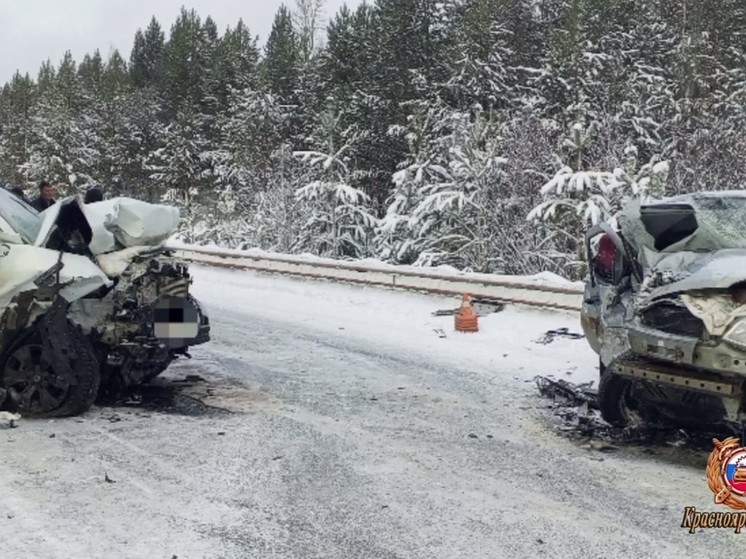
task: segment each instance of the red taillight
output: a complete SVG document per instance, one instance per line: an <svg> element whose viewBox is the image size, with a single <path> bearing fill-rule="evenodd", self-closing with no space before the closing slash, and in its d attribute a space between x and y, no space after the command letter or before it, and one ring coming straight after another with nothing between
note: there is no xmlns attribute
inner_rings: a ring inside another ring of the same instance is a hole
<svg viewBox="0 0 746 559"><path fill-rule="evenodd" d="M595 265L597 273L607 276L613 273L616 256L617 248L612 239L607 235L603 235L599 242L598 254L596 255Z"/></svg>

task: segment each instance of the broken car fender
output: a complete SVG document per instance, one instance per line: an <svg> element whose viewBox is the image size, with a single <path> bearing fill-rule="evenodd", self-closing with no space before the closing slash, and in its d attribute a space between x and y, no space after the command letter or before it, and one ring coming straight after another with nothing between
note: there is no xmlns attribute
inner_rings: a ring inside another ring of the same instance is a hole
<svg viewBox="0 0 746 559"><path fill-rule="evenodd" d="M51 281L56 281L57 274L54 268L61 262L62 266L59 272L60 283L64 286L59 295L71 302L85 296L102 287L109 287L113 284L101 269L87 257L64 252L61 256L59 252L27 245L0 244L0 308L7 306L19 292L39 290L39 287L35 282L48 272L53 271Z"/></svg>

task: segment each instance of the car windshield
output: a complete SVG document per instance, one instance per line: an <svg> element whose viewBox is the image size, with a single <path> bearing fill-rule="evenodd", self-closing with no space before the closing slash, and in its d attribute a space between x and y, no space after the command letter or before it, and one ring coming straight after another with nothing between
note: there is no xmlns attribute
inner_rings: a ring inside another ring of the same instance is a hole
<svg viewBox="0 0 746 559"><path fill-rule="evenodd" d="M691 249L698 250L715 250L733 248L746 248L746 196L721 193L720 195L712 194L691 195L689 203L695 211L698 228L691 243L689 243Z"/></svg>
<svg viewBox="0 0 746 559"><path fill-rule="evenodd" d="M4 189L0 189L0 215L26 243L33 244L38 236L41 227L42 221L37 211L14 194Z"/></svg>
<svg viewBox="0 0 746 559"><path fill-rule="evenodd" d="M746 193L738 192L720 192L678 196L647 206L631 205L627 214L631 219L627 221L626 226L631 237L641 240L644 245L653 250L664 252L690 251L707 252L728 249L746 249Z"/></svg>

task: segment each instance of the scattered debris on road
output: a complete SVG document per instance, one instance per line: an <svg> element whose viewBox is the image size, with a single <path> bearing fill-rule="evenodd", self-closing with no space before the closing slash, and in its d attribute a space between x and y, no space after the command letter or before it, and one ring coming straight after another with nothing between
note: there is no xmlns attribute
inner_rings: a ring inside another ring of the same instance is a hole
<svg viewBox="0 0 746 559"><path fill-rule="evenodd" d="M669 423L649 424L632 428L615 428L606 423L602 418L598 408L597 393L592 387L594 383L574 384L567 381L538 376L534 379L541 396L552 401L549 407L554 421L556 431L566 437L581 443L583 448L605 454L616 452L622 446L644 446L647 453L655 453L653 447L685 448L698 451L711 451L713 437L723 438L723 433L706 427L699 430L684 430L677 426Z"/></svg>
<svg viewBox="0 0 746 559"><path fill-rule="evenodd" d="M581 406L585 404L591 409L598 409L597 396L597 391L592 388L594 383L592 382L580 385L573 384L564 380L554 380L547 377L538 376L535 380L541 395L548 398L550 397L556 402L558 399L570 405L577 406Z"/></svg>
<svg viewBox="0 0 746 559"><path fill-rule="evenodd" d="M547 345L555 341L556 338L561 337L572 339L583 339L585 336L582 334L570 332L568 328L561 328L556 330L551 330L545 333L540 339L536 340L536 343L544 345Z"/></svg>
<svg viewBox="0 0 746 559"><path fill-rule="evenodd" d="M101 402L105 407L118 408L134 408L176 415L194 416L217 415L231 413L226 410L205 404L196 395L190 392L190 388L205 385L207 381L201 377L190 375L183 379L171 381L160 380L153 384L137 385L109 400L105 400ZM106 417L112 423L122 421L121 416L117 413L110 414Z"/></svg>
<svg viewBox="0 0 746 559"><path fill-rule="evenodd" d="M447 310L442 310L434 311L431 316L454 316L459 313L459 309L445 309Z"/></svg>
<svg viewBox="0 0 746 559"><path fill-rule="evenodd" d="M494 299L476 297L472 297L471 304L477 316L482 317L501 312L506 309L506 304L504 302ZM455 316L460 312L460 307L453 309L448 309L433 311L432 316L442 317L445 316Z"/></svg>

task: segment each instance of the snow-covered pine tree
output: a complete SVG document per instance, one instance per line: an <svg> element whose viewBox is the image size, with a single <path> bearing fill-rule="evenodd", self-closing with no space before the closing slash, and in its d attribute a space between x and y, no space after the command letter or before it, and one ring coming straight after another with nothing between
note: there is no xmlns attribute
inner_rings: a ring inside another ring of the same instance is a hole
<svg viewBox="0 0 746 559"><path fill-rule="evenodd" d="M38 102L31 113L31 129L28 144L28 159L19 167L19 171L31 183L36 184L43 179L55 184L61 195L75 194L82 185L89 184L92 180L88 172L93 167L100 154L95 150L95 144L85 131L81 123L80 115L84 100L75 62L70 52L67 52L56 72L52 73L46 70L39 80L45 82L45 86Z"/></svg>
<svg viewBox="0 0 746 559"><path fill-rule="evenodd" d="M376 19L376 10L369 4L363 3L354 11L343 7L329 24L327 46L322 57L320 96L324 100L323 111L337 115L337 125L340 130L354 129L361 131L352 138L348 154L354 162L353 186L362 189L372 197L372 211L379 216L388 194L391 174L395 169L391 159L393 141L388 132L391 120L392 102L381 95L378 77L379 53L379 43L378 30L381 24Z"/></svg>
<svg viewBox="0 0 746 559"><path fill-rule="evenodd" d="M423 188L440 175L440 168L431 164L436 152L435 140L437 130L445 117L447 110L444 106L421 103L408 118L407 127L392 127L389 134L404 136L409 147L407 159L401 164L399 170L392 176L393 190L388 201L385 216L380 220L376 232L376 251L383 260L399 264L413 264L419 256L415 233L410 224L413 211L423 201Z"/></svg>
<svg viewBox="0 0 746 559"><path fill-rule="evenodd" d="M552 28L550 41L540 71L531 73L530 86L539 93L541 115L558 120L564 129L576 122L585 120L597 121L602 108L597 102L602 96L604 75L603 71L610 55L601 51L593 40L592 28L594 23L594 14L590 9L593 3L588 0L560 0L559 14L547 10L543 17L559 19L552 24L560 26Z"/></svg>
<svg viewBox="0 0 746 559"><path fill-rule="evenodd" d="M501 267L499 249L495 242L495 233L500 227L502 202L511 196L505 185L504 165L506 161L500 154L500 137L495 119L477 108L473 114L445 111L435 127L436 138L433 152L422 170L427 179L419 188L419 202L412 212L409 222L413 235L413 246L419 255L416 264L426 266L446 264L462 269L484 272L498 271Z"/></svg>
<svg viewBox="0 0 746 559"><path fill-rule="evenodd" d="M151 169L150 179L155 181L163 194L163 200L179 205L183 209L184 227L194 226L195 220L210 220L211 201L210 185L211 171L204 160L207 147L199 116L193 112L182 111L163 131L163 136L158 143L162 146L153 152L146 164Z"/></svg>
<svg viewBox="0 0 746 559"><path fill-rule="evenodd" d="M165 37L160 24L154 16L145 31L138 29L135 36L133 48L131 52L129 68L133 84L138 88L158 87L161 83L163 78L163 52L165 44Z"/></svg>
<svg viewBox="0 0 746 559"><path fill-rule="evenodd" d="M257 247L282 253L291 253L305 248L297 243L303 236L308 225L313 218L316 205L304 196L297 196L298 191L308 184L312 173L316 172L295 157L289 144L284 144L271 155L269 171L266 177L268 187L256 194L250 221L251 239L243 239L242 243L245 247L248 241Z"/></svg>
<svg viewBox="0 0 746 559"><path fill-rule="evenodd" d="M270 35L265 48L265 55L261 65L262 78L264 86L283 103L291 105L295 104L295 95L300 65L301 55L298 37L294 29L292 14L285 6L281 6L276 15Z"/></svg>
<svg viewBox="0 0 746 559"><path fill-rule="evenodd" d="M219 105L222 111L226 110L229 104L231 94L236 91L241 91L249 89L254 90L258 87L259 81L258 67L260 56L256 37L252 36L250 30L240 19L235 28L229 27L221 39L214 59Z"/></svg>
<svg viewBox="0 0 746 559"><path fill-rule="evenodd" d="M160 169L163 163L158 156L166 141L166 105L154 87L148 87L133 90L124 100L124 112L126 117L124 137L126 158L131 168L124 183L122 193L153 203L158 203L165 192L165 187L153 177Z"/></svg>
<svg viewBox="0 0 746 559"><path fill-rule="evenodd" d="M32 115L35 104L36 86L28 74L23 75L16 73L10 83L4 86L0 95L0 177L11 184L22 185L27 182L26 178L20 171L21 166L28 160L29 154L28 149L32 131Z"/></svg>
<svg viewBox="0 0 746 559"><path fill-rule="evenodd" d="M463 110L468 110L477 103L486 111L509 109L516 103L518 91L516 87L523 74L518 70L519 54L513 51L512 46L517 42L509 25L513 20L507 16L512 12L525 8L523 0L508 3L504 0L472 0L459 4L455 12L451 39L450 56L451 76L445 85L445 92L450 103ZM531 12L523 15L528 19L523 26L522 33L530 29Z"/></svg>
<svg viewBox="0 0 746 559"><path fill-rule="evenodd" d="M296 191L298 199L307 203L312 213L295 246L295 251L307 251L318 255L342 258L358 258L370 255L371 235L376 225L376 220L368 211L370 199L363 191L350 185L352 173L347 153L354 138L346 138L337 132L337 118L328 113L321 117L320 133L316 141L321 150L296 152L296 156L313 170L315 179Z"/></svg>
<svg viewBox="0 0 746 559"><path fill-rule="evenodd" d="M572 127L571 133L565 144L572 146L573 156L569 164L574 160L576 169L566 165L549 181L542 187L541 193L545 200L530 212L527 219L531 221L550 223L554 225L553 232L561 231L565 236L557 247L558 251L550 250L547 256L567 262L568 268L564 271L580 278L584 273L582 241L584 231L590 226L610 219L632 199L644 201L662 196L665 192L669 173L669 163L654 156L649 162L639 165L637 148L632 144L627 147L624 154L624 163L614 169L604 170L586 169L583 165L583 152L587 150L593 136L593 130L584 128L578 123Z"/></svg>

